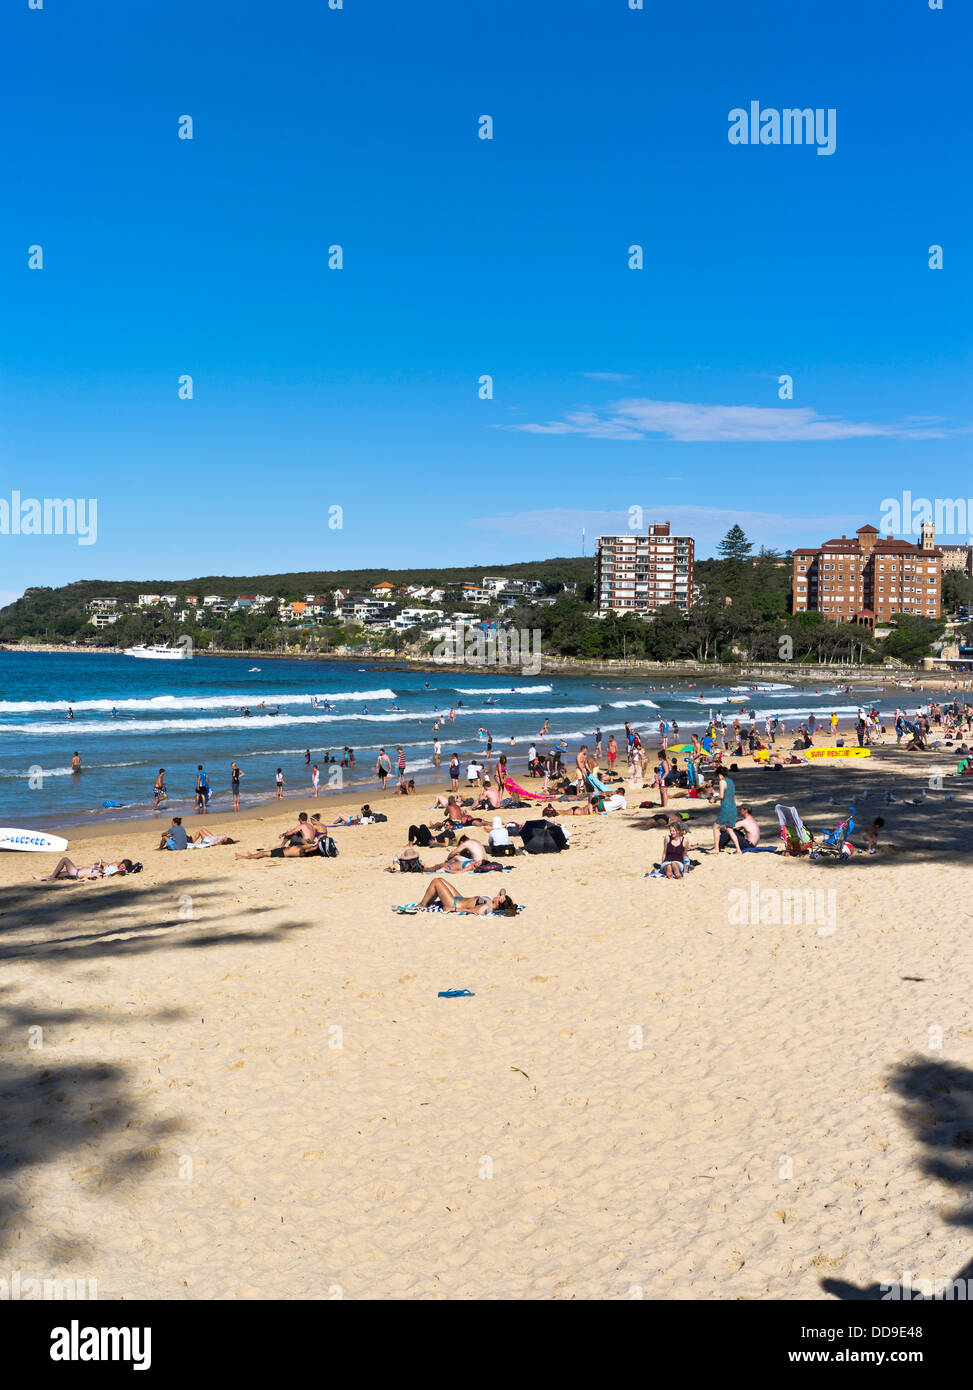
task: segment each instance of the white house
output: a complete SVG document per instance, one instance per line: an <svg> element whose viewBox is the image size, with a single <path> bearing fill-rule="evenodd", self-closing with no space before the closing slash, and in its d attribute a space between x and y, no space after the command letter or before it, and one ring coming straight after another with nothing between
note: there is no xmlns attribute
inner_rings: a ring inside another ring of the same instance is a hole
<svg viewBox="0 0 973 1390"><path fill-rule="evenodd" d="M140 594L138 597L138 605L140 608L156 606L160 603L160 595L156 594Z"/></svg>

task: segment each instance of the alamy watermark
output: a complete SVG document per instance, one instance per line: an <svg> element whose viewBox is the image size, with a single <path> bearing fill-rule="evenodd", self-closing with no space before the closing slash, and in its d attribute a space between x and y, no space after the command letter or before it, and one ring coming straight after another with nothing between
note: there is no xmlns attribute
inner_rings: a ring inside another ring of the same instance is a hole
<svg viewBox="0 0 973 1390"><path fill-rule="evenodd" d="M20 1270L13 1270L8 1277L0 1275L0 1301L73 1301L77 1300L94 1301L98 1299L97 1280L93 1278L58 1278L25 1276Z"/></svg>
<svg viewBox="0 0 973 1390"><path fill-rule="evenodd" d="M904 491L900 498L886 498L881 501L879 531L884 536L914 534L925 524L932 523L935 535L963 536L970 537L973 520L973 499L966 499L913 497L912 491Z"/></svg>
<svg viewBox="0 0 973 1390"><path fill-rule="evenodd" d="M537 675L541 669L541 629L519 629L489 631L470 629L461 621L457 621L454 630L436 644L432 653L433 659L457 664L505 668L518 667L524 675Z"/></svg>
<svg viewBox="0 0 973 1390"><path fill-rule="evenodd" d="M817 927L817 934L822 936L835 934L837 922L836 889L778 889L771 887L762 888L758 881L751 880L747 888L730 889L728 896L728 923L735 925L804 925Z"/></svg>
<svg viewBox="0 0 973 1390"><path fill-rule="evenodd" d="M91 545L97 542L97 498L24 498L19 491L13 490L9 500L0 496L0 536L13 535L75 535L79 545Z"/></svg>
<svg viewBox="0 0 973 1390"><path fill-rule="evenodd" d="M737 145L816 145L818 156L834 154L836 147L836 108L761 108L759 101L750 101L749 110L735 107L728 112L728 142Z"/></svg>

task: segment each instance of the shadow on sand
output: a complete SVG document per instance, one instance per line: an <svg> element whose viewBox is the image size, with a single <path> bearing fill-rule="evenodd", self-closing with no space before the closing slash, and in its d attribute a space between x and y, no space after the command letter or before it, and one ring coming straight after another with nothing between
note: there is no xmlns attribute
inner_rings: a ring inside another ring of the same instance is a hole
<svg viewBox="0 0 973 1390"><path fill-rule="evenodd" d="M136 1013L71 1010L19 1003L10 988L0 994L0 1017L3 1027L3 1055L0 1059L0 1250L16 1248L24 1221L30 1220L30 1173L57 1162L71 1166L70 1184L87 1191L106 1191L133 1171L148 1172L162 1156L157 1141L181 1129L178 1117L156 1122L142 1121L129 1067L117 1064L46 1062L44 1030L108 1023L113 1027L172 1021L182 1016L181 1009ZM27 886L4 890L0 915L0 961L30 963L58 972L62 967L138 954L250 943L272 944L311 927L312 923L286 922L265 928L215 929L223 914L224 895L195 881L174 881L155 887L122 880L112 883ZM55 1263L61 1254L77 1258L82 1245L52 1236L48 1241ZM131 1127L133 1143L107 1154L106 1142L118 1138ZM253 907L246 915L252 918L272 909Z"/></svg>
<svg viewBox="0 0 973 1390"><path fill-rule="evenodd" d="M902 1099L899 1113L925 1151L920 1166L924 1175L945 1186L961 1205L945 1219L952 1225L973 1228L973 1071L956 1064L933 1062L920 1058L899 1065L889 1078L892 1088ZM820 1286L835 1298L851 1301L913 1300L924 1296L950 1297L949 1293L931 1290L919 1280L905 1290L900 1284L859 1286L835 1279L823 1279ZM973 1278L973 1257L959 1271L947 1277L949 1282L964 1285L964 1298ZM936 1280L941 1285L948 1280Z"/></svg>

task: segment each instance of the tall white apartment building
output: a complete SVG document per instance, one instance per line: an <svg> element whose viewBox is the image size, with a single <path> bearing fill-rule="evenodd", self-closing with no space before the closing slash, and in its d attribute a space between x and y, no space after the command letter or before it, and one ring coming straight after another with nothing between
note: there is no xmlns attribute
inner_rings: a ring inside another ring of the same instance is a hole
<svg viewBox="0 0 973 1390"><path fill-rule="evenodd" d="M633 533L598 537L596 598L599 613L652 612L667 604L675 604L685 611L691 607L693 590L694 538L670 535L670 525L667 521L650 524L645 535Z"/></svg>

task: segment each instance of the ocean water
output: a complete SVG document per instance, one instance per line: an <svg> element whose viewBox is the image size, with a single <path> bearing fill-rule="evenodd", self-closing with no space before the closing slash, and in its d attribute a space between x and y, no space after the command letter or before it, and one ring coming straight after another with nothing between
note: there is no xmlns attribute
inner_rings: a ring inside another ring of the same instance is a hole
<svg viewBox="0 0 973 1390"><path fill-rule="evenodd" d="M360 785L364 799L375 786L374 767L379 747L405 749L408 776L427 781L434 777L433 724L442 717L443 770L452 755L484 754L483 729L492 732L494 756L508 751L515 777L523 765L523 752L548 718L551 737L538 744L543 750L560 741L572 752L599 728L620 736L626 718L652 743L660 718L677 719L681 732L697 729L719 708L728 720L753 706L760 721L770 712L795 722L811 712L853 716L859 702L878 702L880 686L856 685L854 696L825 686L784 685L744 694L744 705L731 700L746 689L706 682L655 683L602 677L524 676L518 672L389 670L348 663L198 656L183 662L149 661L108 654L0 652L0 824L48 829L151 812L153 783L160 767L166 767L169 815L190 808L198 762L206 767L213 790L211 810L229 808L229 764L234 759L243 770L241 805L272 799L276 767L283 768L288 794L311 788L305 748L320 767L322 795L339 770L323 760L350 745L358 762L353 773L342 772L341 788ZM70 762L77 749L84 772L73 776ZM105 799L121 803L120 809L104 809Z"/></svg>

